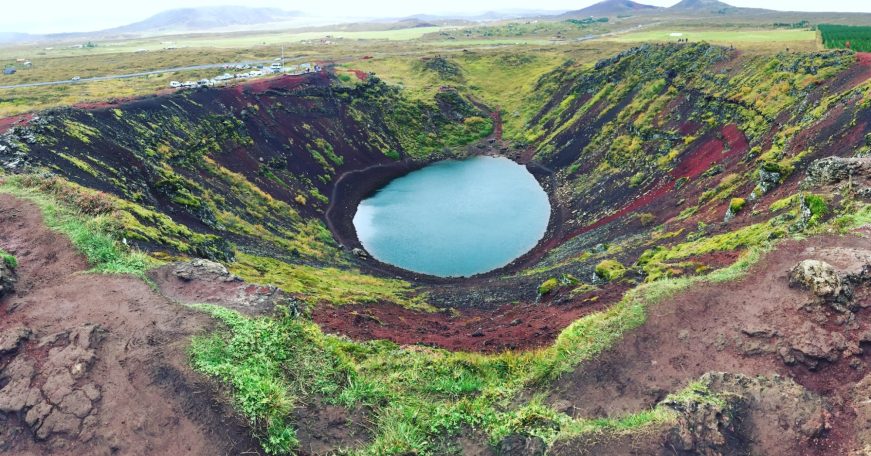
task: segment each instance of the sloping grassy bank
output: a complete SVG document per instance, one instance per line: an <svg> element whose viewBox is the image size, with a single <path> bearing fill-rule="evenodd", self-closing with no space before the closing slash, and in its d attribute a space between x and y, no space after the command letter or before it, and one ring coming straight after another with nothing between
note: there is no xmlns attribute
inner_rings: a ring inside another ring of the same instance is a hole
<svg viewBox="0 0 871 456"><path fill-rule="evenodd" d="M494 443L513 433L537 435L547 441L597 430L633 428L672 419L670 412L659 408L614 420L577 420L545 406L537 396L520 406L514 405L519 394L530 387L533 391L612 346L627 332L645 323L648 308L699 281L722 282L742 276L768 246L758 246L748 251L736 264L702 277L663 280L640 286L627 293L621 301L605 311L582 318L564 330L552 347L530 352L509 352L493 355L454 352L417 346L402 347L387 341L353 342L343 337L325 334L314 324L304 319L293 318L281 309L272 317L248 318L228 309L205 305L197 307L225 323L226 330L194 339L191 349L193 367L230 385L239 409L252 421L265 448L274 455L293 451L297 443L289 411L315 397L350 408L362 406L371 412L375 425L373 442L367 447L356 451L360 454L431 454L448 443L444 437L468 426L484 431Z"/></svg>

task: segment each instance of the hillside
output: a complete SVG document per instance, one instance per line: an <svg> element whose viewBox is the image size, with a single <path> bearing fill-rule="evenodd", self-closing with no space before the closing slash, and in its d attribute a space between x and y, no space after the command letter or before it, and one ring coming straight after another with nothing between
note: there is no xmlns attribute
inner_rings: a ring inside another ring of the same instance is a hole
<svg viewBox="0 0 871 456"><path fill-rule="evenodd" d="M514 95L517 112L503 112L472 97L463 85L479 56L424 56L410 66L411 75L437 80L431 95L417 96L363 72L283 76L221 88L207 88L103 104L48 110L0 135L0 233L0 248L16 261L0 260L0 279L17 269L24 287L0 300L9 320L0 329L24 328L0 351L3 373L0 407L17 436L0 441L13 451L41 452L53 446L83 454L103 448L113 433L135 436L133 419L103 430L93 421L126 408L110 399L128 385L99 378L104 370L153 395L159 418L181 408L197 452L242 451L253 443L237 438L239 423L248 423L262 450L276 454L320 454L348 449L359 454L657 454L667 447L688 454L846 455L871 445L866 421L871 320L871 232L871 57L847 51L748 53L704 43L640 45L595 62L566 60ZM434 161L481 154L505 156L526 165L550 196L552 212L546 236L532 251L500 270L465 279L431 277L388 266L366 255L350 221L360 201L385 183ZM100 318L101 304L69 323L33 303L58 301L60 313L88 302L101 286L118 291L125 319ZM77 356L95 359L56 401L36 379ZM150 439L153 452L182 451L177 438ZM150 360L141 378L130 373L126 357ZM503 132L502 116L521 119L523 131ZM12 216L31 204L40 205L43 218ZM720 3L685 0L682 7L707 11ZM126 277L77 274L88 266ZM212 442L208 437L223 425L231 432ZM43 251L33 245L48 238L57 247ZM70 237L50 238L41 223ZM152 323L118 337L136 321ZM504 59L511 68L535 59ZM157 422L145 418L143 427L156 434ZM108 331L103 340L92 319Z"/></svg>
<svg viewBox="0 0 871 456"><path fill-rule="evenodd" d="M669 13L707 15L718 15L751 14L768 13L773 11L757 8L746 8L736 7L726 3L716 0L683 0L666 9Z"/></svg>
<svg viewBox="0 0 871 456"><path fill-rule="evenodd" d="M656 6L639 3L629 0L604 0L588 7L578 10L568 12L563 14L562 17L609 17L662 10L662 8Z"/></svg>

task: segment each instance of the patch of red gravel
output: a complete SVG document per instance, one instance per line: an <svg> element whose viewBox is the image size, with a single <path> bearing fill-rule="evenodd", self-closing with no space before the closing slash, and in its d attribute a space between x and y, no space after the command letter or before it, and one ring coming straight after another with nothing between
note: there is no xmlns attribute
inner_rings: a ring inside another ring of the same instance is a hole
<svg viewBox="0 0 871 456"><path fill-rule="evenodd" d="M3 133L16 126L22 126L27 125L27 123L31 121L33 117L32 113L23 114L4 118L0 118L0 133Z"/></svg>
<svg viewBox="0 0 871 456"><path fill-rule="evenodd" d="M319 306L314 309L312 318L326 332L343 334L357 340L387 339L402 345L418 344L438 347L455 351L478 352L499 352L507 350L535 348L550 345L564 328L579 318L607 307L620 299L629 286L622 284L615 284L568 299L557 294L550 302L509 304L490 310L445 311L432 313L411 310L392 304L330 306Z"/></svg>
<svg viewBox="0 0 871 456"><path fill-rule="evenodd" d="M358 80L362 81L366 81L368 79L369 75L368 73L361 70L349 70L356 76Z"/></svg>

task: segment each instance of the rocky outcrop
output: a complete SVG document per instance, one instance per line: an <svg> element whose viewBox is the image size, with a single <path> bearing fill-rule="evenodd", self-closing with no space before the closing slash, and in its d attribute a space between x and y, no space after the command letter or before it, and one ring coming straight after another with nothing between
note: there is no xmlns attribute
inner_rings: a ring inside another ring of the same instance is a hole
<svg viewBox="0 0 871 456"><path fill-rule="evenodd" d="M854 313L871 304L868 298L871 281L871 264L864 264L857 271L840 271L828 263L818 260L808 259L800 262L788 272L789 287L807 289L814 297L800 306L803 323L794 325L789 331L759 334L745 331L745 335L752 339L764 339L765 353L776 352L786 365L802 364L811 370L817 370L824 366L846 358L850 359L850 366L859 369L864 365L855 356L863 354L862 344L871 342L871 331L864 330Z"/></svg>
<svg viewBox="0 0 871 456"><path fill-rule="evenodd" d="M0 298L14 291L16 281L16 277L13 269L0 258Z"/></svg>
<svg viewBox="0 0 871 456"><path fill-rule="evenodd" d="M678 412L678 423L667 436L667 445L682 454L722 455L757 454L772 454L773 445L784 442L806 442L821 436L830 429L830 415L822 399L791 380L778 376L770 378L760 377L753 378L738 374L724 373L707 373L699 380L697 389L691 393L668 398L661 404Z"/></svg>
<svg viewBox="0 0 871 456"><path fill-rule="evenodd" d="M828 157L813 162L808 166L806 179L802 183L802 187L806 189L815 188L823 188L840 191L844 190L861 199L871 199L871 157L854 158Z"/></svg>
<svg viewBox="0 0 871 456"><path fill-rule="evenodd" d="M815 186L834 185L855 177L867 177L871 176L871 157L859 158L828 157L814 161L810 164L807 170L807 177L804 182L806 187Z"/></svg>
<svg viewBox="0 0 871 456"><path fill-rule="evenodd" d="M840 276L833 266L823 261L808 259L800 262L789 272L789 283L790 287L802 287L808 289L817 297L830 301L847 301L851 295L850 287L843 283Z"/></svg>
<svg viewBox="0 0 871 456"><path fill-rule="evenodd" d="M47 353L44 360L19 352L0 373L0 384L6 384L0 391L0 413L21 415L37 440L58 440L51 445L62 449L62 439L86 441L93 437L94 430L98 424L93 412L101 398L101 390L96 384L89 381L87 375L96 357L96 351L103 337L103 332L97 325L85 325L71 331L51 335L40 339L36 342L35 351ZM9 353L15 353L23 341L32 335L28 329L20 328L9 335L4 335L0 345Z"/></svg>
<svg viewBox="0 0 871 456"><path fill-rule="evenodd" d="M788 365L799 363L805 365L812 370L818 369L823 361L831 363L837 361L847 347L848 340L841 332L830 332L817 325L807 321L798 332L796 336L789 339L786 345L779 348L779 353L784 362Z"/></svg>
<svg viewBox="0 0 871 456"><path fill-rule="evenodd" d="M501 456L543 456L546 450L546 446L543 440L538 437L522 434L512 434L500 441L496 449L496 455Z"/></svg>
<svg viewBox="0 0 871 456"><path fill-rule="evenodd" d="M175 263L172 272L175 276L184 281L201 280L209 280L225 282L242 281L230 272L223 264L204 259L196 259L189 262Z"/></svg>
<svg viewBox="0 0 871 456"><path fill-rule="evenodd" d="M191 261L172 263L149 272L149 276L157 285L163 295L175 301L185 304L214 304L240 311L247 314L258 315L270 312L277 306L285 307L291 315L297 315L303 312L305 308L304 304L289 294L272 285L258 285L247 283L229 271L223 264L203 259L196 259Z"/></svg>
<svg viewBox="0 0 871 456"><path fill-rule="evenodd" d="M28 328L18 327L2 331L4 332L0 333L0 355L9 354L14 354L18 349L21 344L31 336L31 332Z"/></svg>

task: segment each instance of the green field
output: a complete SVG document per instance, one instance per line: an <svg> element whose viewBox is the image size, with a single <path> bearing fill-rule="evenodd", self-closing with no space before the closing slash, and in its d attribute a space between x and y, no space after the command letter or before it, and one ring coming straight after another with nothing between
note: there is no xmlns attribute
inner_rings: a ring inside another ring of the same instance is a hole
<svg viewBox="0 0 871 456"><path fill-rule="evenodd" d="M732 43L767 43L774 42L779 43L796 42L813 43L816 39L816 32L808 30L725 30L719 31L674 29L672 30L656 30L631 33L609 37L607 39L622 42L668 41L674 42L680 39L687 39L691 41L706 41L711 43L728 45Z"/></svg>
<svg viewBox="0 0 871 456"><path fill-rule="evenodd" d="M824 25L822 23L819 27L823 43L829 49L848 48L858 51L867 52L871 51L871 27L867 26Z"/></svg>

